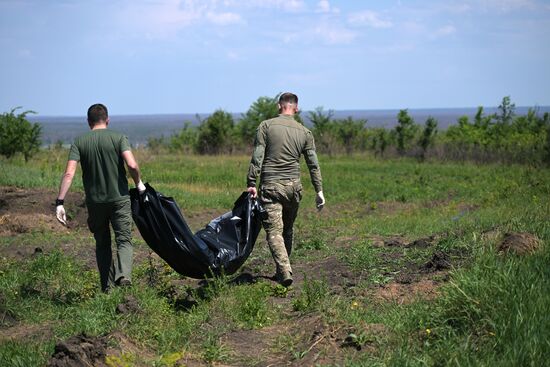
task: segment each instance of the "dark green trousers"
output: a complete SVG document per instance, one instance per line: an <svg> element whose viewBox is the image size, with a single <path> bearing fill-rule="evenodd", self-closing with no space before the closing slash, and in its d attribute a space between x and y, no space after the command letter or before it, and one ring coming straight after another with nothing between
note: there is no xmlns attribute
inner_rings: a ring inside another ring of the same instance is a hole
<svg viewBox="0 0 550 367"><path fill-rule="evenodd" d="M131 281L131 277L133 258L133 247L131 241L132 220L130 198L124 200L110 203L87 203L88 213L88 227L93 234L96 242L96 259L100 275L101 289L105 291L114 285L119 280L123 277ZM112 254L110 226L112 226L114 234L116 249L114 259Z"/></svg>

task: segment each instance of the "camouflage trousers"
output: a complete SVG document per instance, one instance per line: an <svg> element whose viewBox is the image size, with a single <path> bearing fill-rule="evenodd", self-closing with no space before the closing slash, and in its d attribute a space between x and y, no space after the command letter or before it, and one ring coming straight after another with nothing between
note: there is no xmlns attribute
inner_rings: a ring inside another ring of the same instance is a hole
<svg viewBox="0 0 550 367"><path fill-rule="evenodd" d="M292 273L289 257L292 251L293 235L293 225L298 213L299 203L302 197L302 185L299 179L293 180L284 180L262 184L260 190L260 200L267 213L267 218L263 222L263 227L266 232L268 245L276 265L277 274L288 273Z"/></svg>

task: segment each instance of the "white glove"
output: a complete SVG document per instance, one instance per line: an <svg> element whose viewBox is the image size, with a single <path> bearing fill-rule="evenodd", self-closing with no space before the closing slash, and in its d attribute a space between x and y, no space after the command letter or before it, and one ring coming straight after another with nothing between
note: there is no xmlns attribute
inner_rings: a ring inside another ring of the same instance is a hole
<svg viewBox="0 0 550 367"><path fill-rule="evenodd" d="M136 187L137 187L139 194L143 194L146 190L146 188L142 181L140 180L137 185Z"/></svg>
<svg viewBox="0 0 550 367"><path fill-rule="evenodd" d="M67 226L67 224L66 213L63 205L59 205L57 206L56 207L56 217L59 222L66 226Z"/></svg>
<svg viewBox="0 0 550 367"><path fill-rule="evenodd" d="M319 211L322 210L325 204L325 199L322 191L319 191L316 196L316 204L317 208Z"/></svg>

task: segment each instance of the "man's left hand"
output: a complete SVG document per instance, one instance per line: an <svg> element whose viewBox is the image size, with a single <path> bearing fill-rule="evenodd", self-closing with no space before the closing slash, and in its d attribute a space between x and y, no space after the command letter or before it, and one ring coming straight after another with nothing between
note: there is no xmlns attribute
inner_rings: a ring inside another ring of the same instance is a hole
<svg viewBox="0 0 550 367"><path fill-rule="evenodd" d="M66 213L63 205L59 205L57 206L56 207L56 217L59 222L66 226L67 226L67 224Z"/></svg>

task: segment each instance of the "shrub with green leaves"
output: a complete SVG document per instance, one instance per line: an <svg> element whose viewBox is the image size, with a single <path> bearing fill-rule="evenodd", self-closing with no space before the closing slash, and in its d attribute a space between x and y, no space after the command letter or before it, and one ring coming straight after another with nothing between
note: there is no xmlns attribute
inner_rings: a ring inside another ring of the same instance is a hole
<svg viewBox="0 0 550 367"><path fill-rule="evenodd" d="M247 112L243 115L242 119L238 122L237 127L240 137L245 145L252 145L256 134L256 130L261 122L278 116L279 112L277 103L279 95L272 98L264 96L257 99L250 107Z"/></svg>
<svg viewBox="0 0 550 367"><path fill-rule="evenodd" d="M234 145L233 135L234 121L231 114L221 109L219 109L202 122L199 128L197 140L197 151L202 154L218 154L231 152Z"/></svg>
<svg viewBox="0 0 550 367"><path fill-rule="evenodd" d="M12 157L18 153L22 153L27 162L38 150L41 144L40 136L42 129L39 123L30 123L26 118L29 113L36 113L33 111L27 111L17 114L14 112L21 107L13 108L9 113L0 114L0 154L8 158Z"/></svg>

